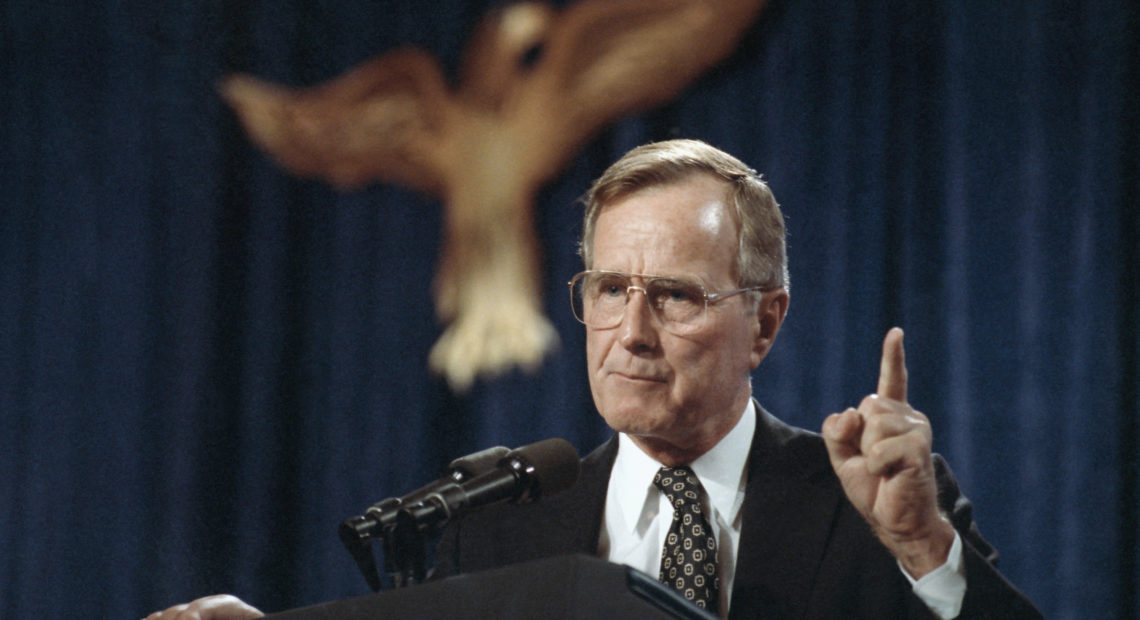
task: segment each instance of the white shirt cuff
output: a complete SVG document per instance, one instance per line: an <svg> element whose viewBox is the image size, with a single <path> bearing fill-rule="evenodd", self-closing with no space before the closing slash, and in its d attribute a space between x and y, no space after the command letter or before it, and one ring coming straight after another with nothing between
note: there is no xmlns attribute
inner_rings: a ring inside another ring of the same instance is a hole
<svg viewBox="0 0 1140 620"><path fill-rule="evenodd" d="M938 616L944 620L954 619L959 615L967 587L963 558L963 548L960 536L956 532L946 563L916 581L899 563L900 569L912 585L914 593Z"/></svg>

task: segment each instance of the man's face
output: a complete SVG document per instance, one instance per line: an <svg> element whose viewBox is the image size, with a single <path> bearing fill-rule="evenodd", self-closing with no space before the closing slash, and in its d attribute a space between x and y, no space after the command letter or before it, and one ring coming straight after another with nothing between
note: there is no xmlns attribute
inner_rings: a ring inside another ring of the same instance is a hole
<svg viewBox="0 0 1140 620"><path fill-rule="evenodd" d="M764 335L761 320L770 301L766 295L758 310L750 295L736 295L710 305L702 329L680 336L668 332L651 313L644 294L632 292L621 321L616 327L605 329L587 327L587 358L591 390L598 410L612 428L628 434L651 455L662 450L698 455L710 448L734 426L750 397L750 374L766 353L772 339ZM733 275L738 241L737 230L724 183L706 175L695 175L673 184L644 189L605 207L598 218L594 236L592 269L689 278L700 281L709 293L739 288Z"/></svg>

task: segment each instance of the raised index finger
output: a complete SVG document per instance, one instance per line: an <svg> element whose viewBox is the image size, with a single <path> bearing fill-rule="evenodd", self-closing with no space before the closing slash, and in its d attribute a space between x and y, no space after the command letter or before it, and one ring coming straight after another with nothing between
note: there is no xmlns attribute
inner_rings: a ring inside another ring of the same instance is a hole
<svg viewBox="0 0 1140 620"><path fill-rule="evenodd" d="M907 398L907 372L905 364L905 353L903 345L903 330L898 327L892 327L884 338L877 394L881 397L906 402Z"/></svg>

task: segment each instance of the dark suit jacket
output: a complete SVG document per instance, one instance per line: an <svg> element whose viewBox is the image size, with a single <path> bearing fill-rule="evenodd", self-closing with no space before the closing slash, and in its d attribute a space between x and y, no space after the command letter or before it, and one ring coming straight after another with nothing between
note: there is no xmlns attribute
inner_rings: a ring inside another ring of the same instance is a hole
<svg viewBox="0 0 1140 620"><path fill-rule="evenodd" d="M730 618L918 618L933 617L911 588L897 564L847 499L830 465L823 440L816 434L787 425L757 406L757 429L752 443L736 572L730 608ZM483 570L534 559L570 553L596 554L608 481L617 450L616 436L582 460L579 480L569 491L525 505L499 505L474 514L446 529L436 553L436 576ZM964 539L967 588L961 618L1038 618L1041 614L995 570L996 552L980 537L971 517L972 510L942 459L937 457L940 504Z"/></svg>

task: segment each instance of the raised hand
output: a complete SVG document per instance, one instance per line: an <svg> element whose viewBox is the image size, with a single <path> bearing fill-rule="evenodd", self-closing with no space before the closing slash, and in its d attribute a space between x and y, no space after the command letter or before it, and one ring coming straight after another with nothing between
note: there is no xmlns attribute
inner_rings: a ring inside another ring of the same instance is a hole
<svg viewBox="0 0 1140 620"><path fill-rule="evenodd" d="M937 487L931 453L932 435L929 420L907 403L907 375L902 330L896 327L888 332L884 340L877 392L864 398L858 407L830 416L824 421L822 432L832 464L849 500L870 524L878 537L914 578L919 578L945 563L954 538L953 526L937 511Z"/></svg>

